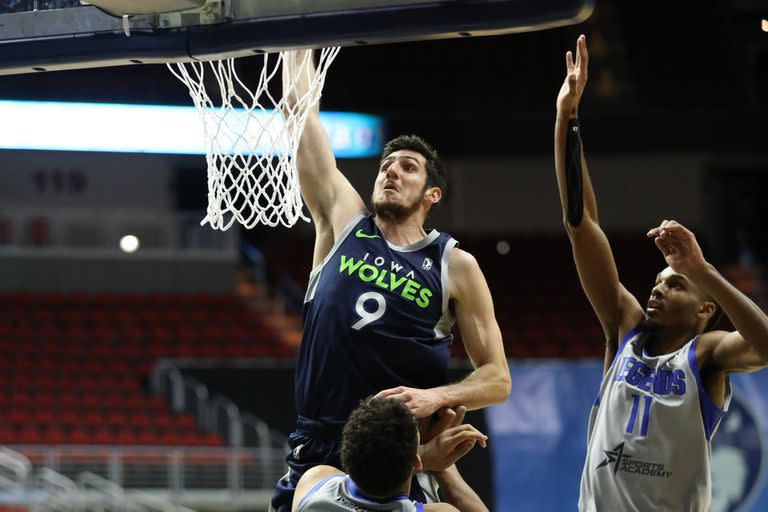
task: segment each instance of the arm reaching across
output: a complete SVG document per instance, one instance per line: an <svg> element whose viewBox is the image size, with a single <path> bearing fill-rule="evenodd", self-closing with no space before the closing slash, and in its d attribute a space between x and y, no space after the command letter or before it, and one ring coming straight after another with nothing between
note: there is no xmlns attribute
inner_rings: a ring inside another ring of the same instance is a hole
<svg viewBox="0 0 768 512"><path fill-rule="evenodd" d="M608 240L599 223L595 196L589 176L581 142L580 128L578 122L578 106L587 81L588 57L585 38L582 34L578 39L575 63L571 51L566 52L566 77L557 98L557 112L554 143L555 168L565 228L571 242L574 260L582 286L600 321L607 339L604 369L608 368L615 354L619 339L642 319L644 314L640 304L620 283L616 266Z"/></svg>
<svg viewBox="0 0 768 512"><path fill-rule="evenodd" d="M444 407L455 407L461 404L472 410L477 409L506 400L511 390L511 379L504 351L501 333L495 317L491 294L484 276L475 258L466 252L456 248L450 256L450 295L453 301L456 320L468 355L475 369L463 380L457 383L429 389L417 389L401 386L381 391L377 395L397 398L405 402L417 418L424 418Z"/></svg>

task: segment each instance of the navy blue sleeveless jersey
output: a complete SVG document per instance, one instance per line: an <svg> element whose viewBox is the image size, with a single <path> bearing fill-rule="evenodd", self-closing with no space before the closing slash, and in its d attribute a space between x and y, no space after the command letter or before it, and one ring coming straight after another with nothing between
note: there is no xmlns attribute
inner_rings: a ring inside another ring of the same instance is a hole
<svg viewBox="0 0 768 512"><path fill-rule="evenodd" d="M447 368L454 320L450 311L447 280L448 259L457 242L448 235L433 230L422 240L410 246L400 247L388 243L370 215L361 213L351 220L338 237L328 256L311 272L304 307L304 325L295 383L295 400L299 415L332 426L341 426L361 399L385 389L402 385L423 389L447 384Z"/></svg>

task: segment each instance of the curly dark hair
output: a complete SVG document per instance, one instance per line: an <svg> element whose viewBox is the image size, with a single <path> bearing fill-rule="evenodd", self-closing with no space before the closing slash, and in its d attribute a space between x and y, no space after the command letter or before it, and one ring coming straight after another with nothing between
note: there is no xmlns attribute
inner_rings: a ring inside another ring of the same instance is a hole
<svg viewBox="0 0 768 512"><path fill-rule="evenodd" d="M385 144L382 155L382 160L386 159L391 153L401 150L409 150L417 152L424 156L426 160L426 167L427 175L425 187L439 187L445 196L447 189L446 174L437 152L429 143L420 137L415 135L400 135Z"/></svg>
<svg viewBox="0 0 768 512"><path fill-rule="evenodd" d="M350 415L343 429L341 448L341 460L344 469L361 490L372 497L388 497L398 494L401 487L411 476L418 449L418 426L415 418L406 405L399 400L390 398L369 398L361 401L359 405Z"/></svg>

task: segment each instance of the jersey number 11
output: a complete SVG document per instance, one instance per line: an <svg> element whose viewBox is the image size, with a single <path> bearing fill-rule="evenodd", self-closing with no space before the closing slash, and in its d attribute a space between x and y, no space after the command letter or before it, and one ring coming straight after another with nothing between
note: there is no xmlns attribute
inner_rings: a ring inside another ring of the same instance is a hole
<svg viewBox="0 0 768 512"><path fill-rule="evenodd" d="M653 396L642 396L643 400L643 408L639 436L647 436L648 425L650 416L650 411L653 399ZM626 430L626 433L630 434L634 433L635 427L637 420L641 396L637 394L632 394L633 404Z"/></svg>

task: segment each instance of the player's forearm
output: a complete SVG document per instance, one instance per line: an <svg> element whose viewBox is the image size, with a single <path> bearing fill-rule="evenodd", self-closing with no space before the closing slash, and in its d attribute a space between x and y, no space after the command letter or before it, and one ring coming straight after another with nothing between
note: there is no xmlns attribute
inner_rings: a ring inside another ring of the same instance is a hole
<svg viewBox="0 0 768 512"><path fill-rule="evenodd" d="M724 312L746 342L752 344L755 349L763 358L764 362L768 362L768 316L750 299L726 280L712 265L707 264L699 271L690 276L722 307Z"/></svg>
<svg viewBox="0 0 768 512"><path fill-rule="evenodd" d="M297 152L297 168L300 180L303 178L308 179L312 174L329 173L336 170L336 161L326 133L318 116L316 115L310 115L307 120L306 124L301 136Z"/></svg>
<svg viewBox="0 0 768 512"><path fill-rule="evenodd" d="M443 406L452 407L462 405L470 410L474 410L505 401L511 392L511 379L506 360L498 363L489 363L479 366L463 380L457 383L442 387L437 389L441 390L443 397Z"/></svg>
<svg viewBox="0 0 768 512"><path fill-rule="evenodd" d="M566 148L567 128L569 117L559 111L556 118L554 137L554 156L556 175L561 206L563 214L563 219L567 226L565 218L568 204L566 178Z"/></svg>
<svg viewBox="0 0 768 512"><path fill-rule="evenodd" d="M311 86L311 80L314 76L316 72L316 66L314 60L313 50L307 49L288 53L285 58L282 64L282 90L284 98L284 106L283 111L286 116L297 107L304 97L305 100ZM319 101L312 107L312 111L315 115L319 110Z"/></svg>
<svg viewBox="0 0 768 512"><path fill-rule="evenodd" d="M439 485L441 497L443 501L454 506L463 512L488 512L487 508L479 497L474 491L463 479L454 464L444 471L436 472L432 473Z"/></svg>
<svg viewBox="0 0 768 512"><path fill-rule="evenodd" d="M573 194L574 189L580 191L583 202L583 216L596 222L598 221L597 205L581 141L581 134L572 133L570 137L578 137L578 158L580 162L581 180L580 184L575 183L572 175L570 181L568 175L568 152L574 149L568 146L569 122L573 119L578 119L574 114L568 114L558 111L555 124L554 157L557 181L564 223L569 232L577 228L568 218L569 198L569 190ZM581 128L576 125L577 130Z"/></svg>

